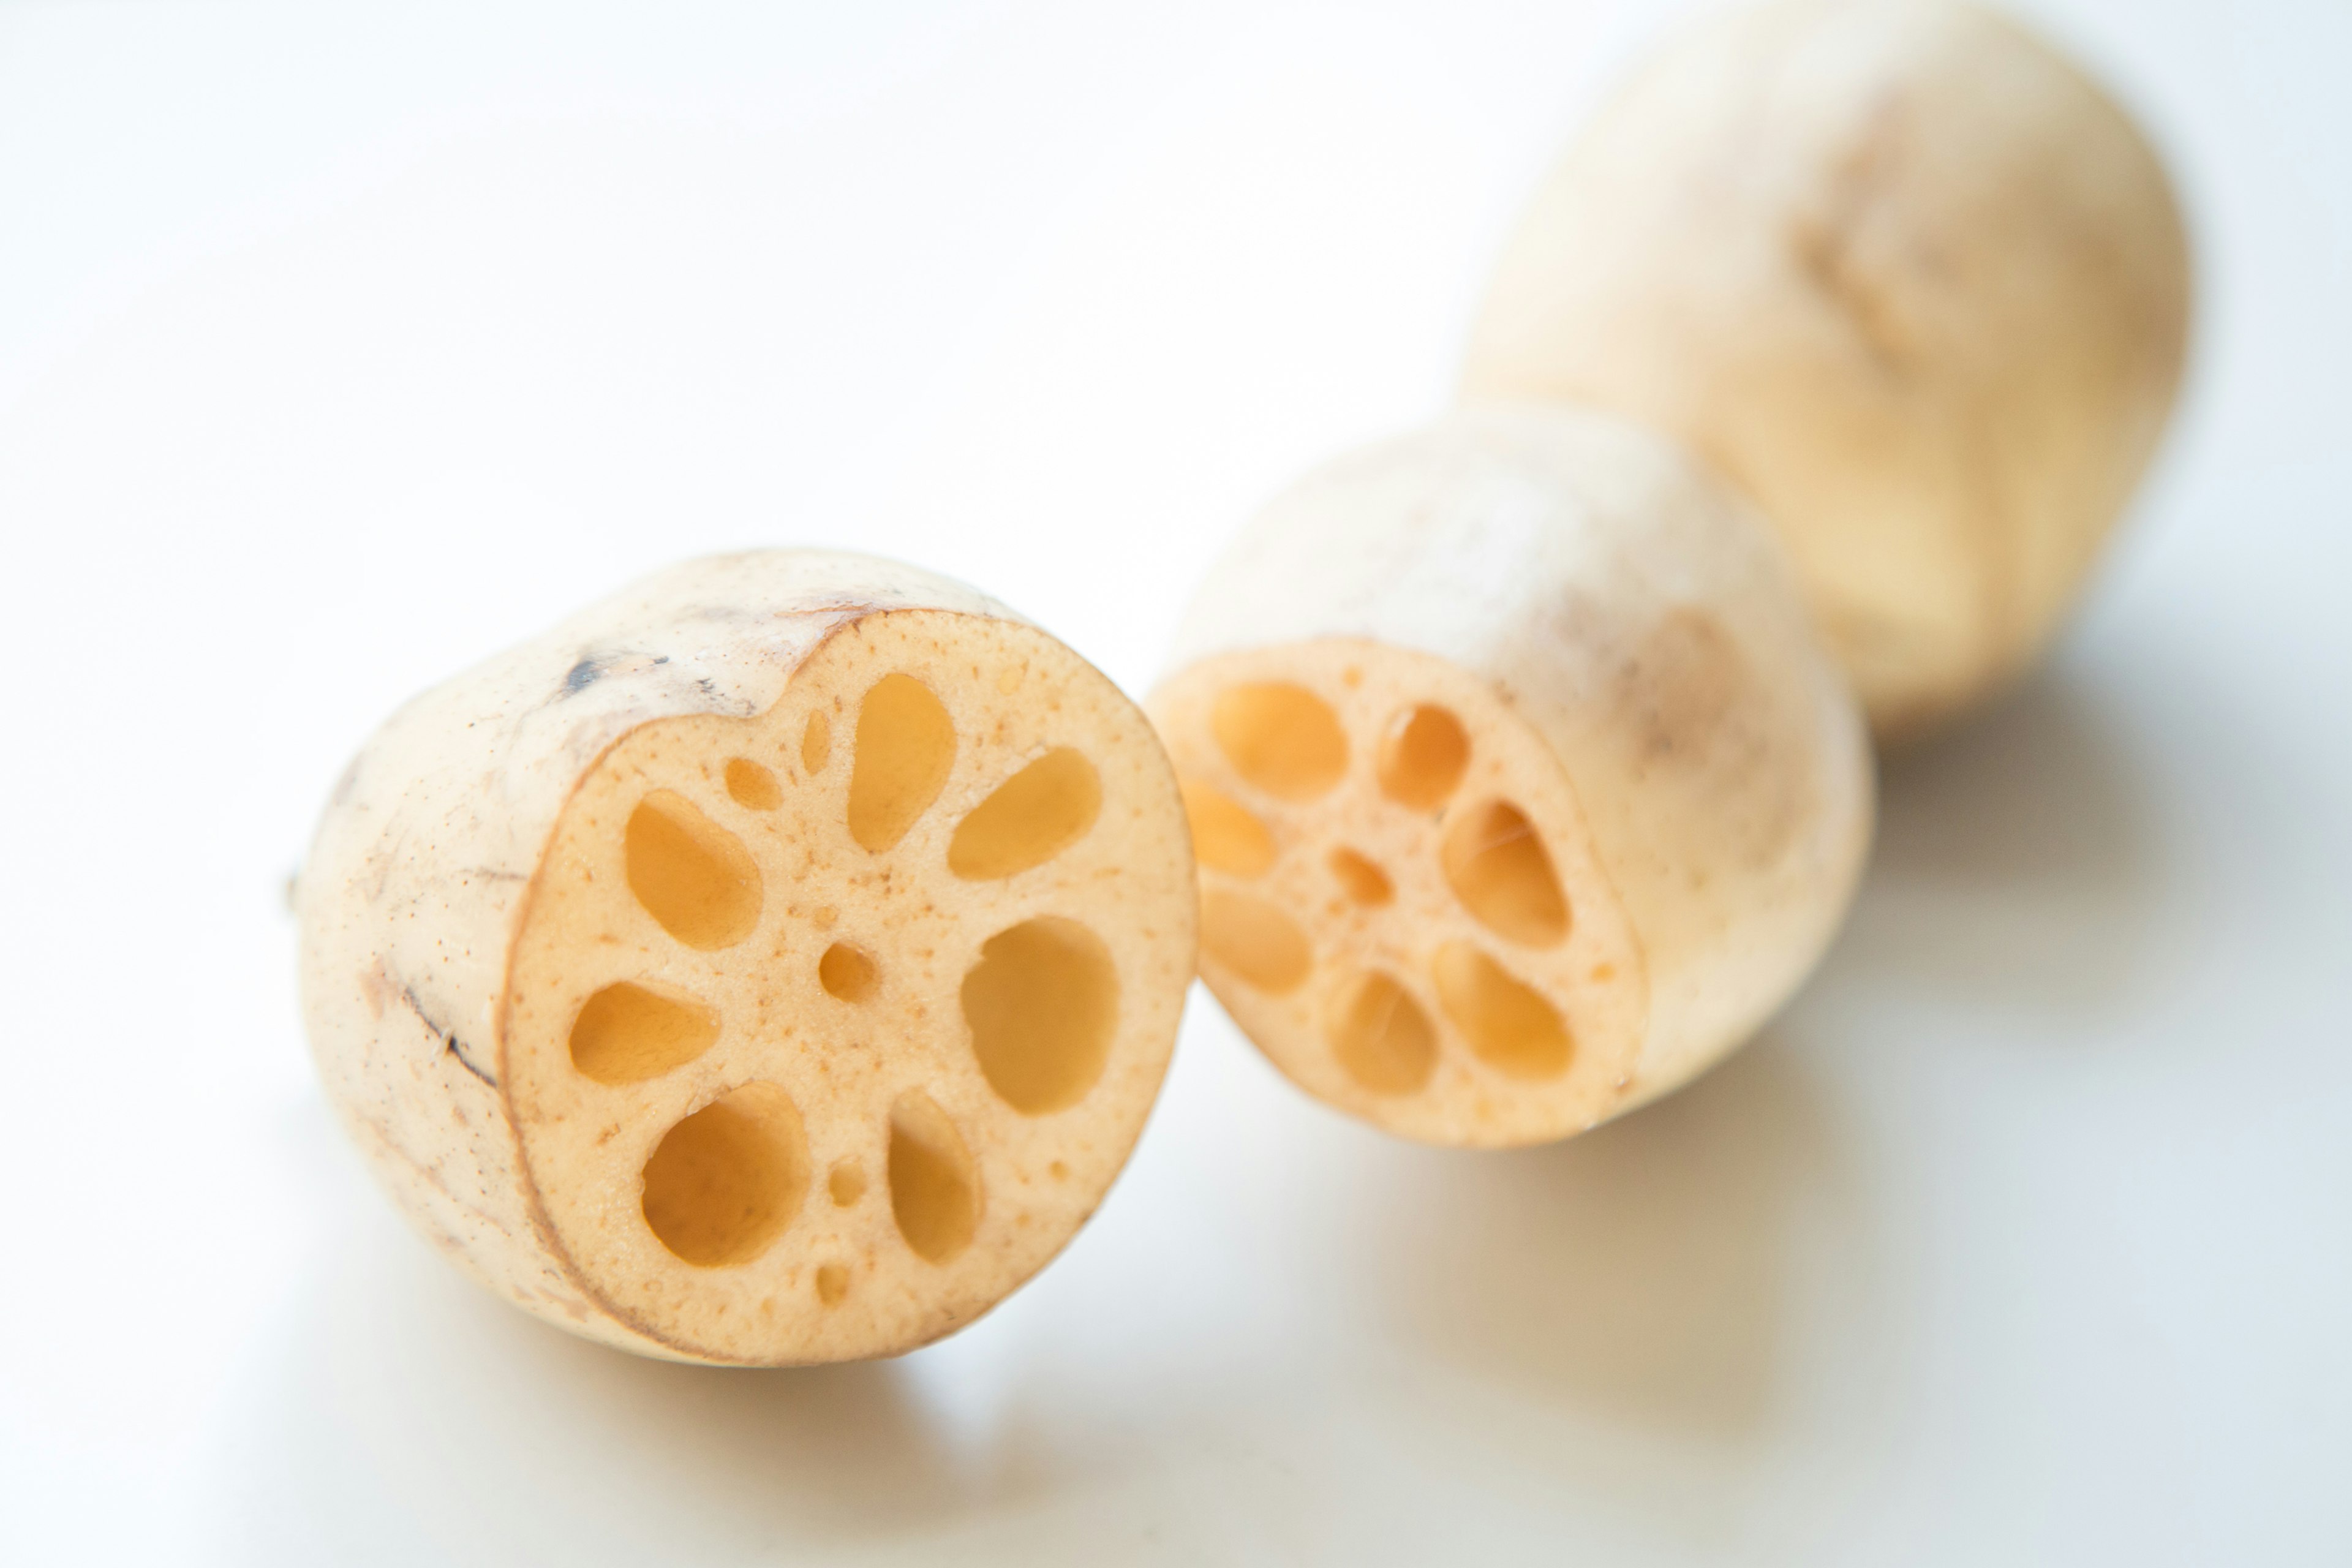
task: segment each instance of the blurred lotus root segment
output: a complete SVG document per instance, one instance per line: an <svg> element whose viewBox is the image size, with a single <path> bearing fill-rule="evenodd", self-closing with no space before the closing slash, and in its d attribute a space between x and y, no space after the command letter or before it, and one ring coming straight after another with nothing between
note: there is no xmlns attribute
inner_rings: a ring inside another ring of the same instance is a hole
<svg viewBox="0 0 2352 1568"><path fill-rule="evenodd" d="M1471 409L1330 464L1273 501L1205 579L1150 710L1176 763L1200 866L1202 977L1236 1022L1282 1071L1314 1096L1409 1139L1491 1148L1567 1137L1678 1086L1736 1047L1783 1001L1815 962L1841 921L1865 854L1872 816L1871 757L1860 710L1815 637L1782 552L1747 509L1663 437L1602 415L1524 405Z"/></svg>
<svg viewBox="0 0 2352 1568"><path fill-rule="evenodd" d="M1884 739L1920 732L1979 702L2030 665L2054 633L2160 441L2182 372L2191 300L2189 251L2167 173L2130 118L2065 58L2006 17L1955 0L1784 0L1703 20L1633 77L1576 140L1530 205L1492 279L1465 364L1465 398L1569 402L1617 413L1675 436L1753 500L1792 552L1809 603Z"/></svg>
<svg viewBox="0 0 2352 1568"><path fill-rule="evenodd" d="M495 1290L547 1321L607 1344L674 1360L773 1365L887 1355L929 1342L975 1319L1051 1259L1097 1206L1137 1139L1166 1068L1195 957L1194 879L1176 779L1143 713L1070 649L989 597L924 571L857 555L782 550L696 561L662 573L408 703L369 742L335 790L299 881L304 1010L325 1089L384 1185L421 1231Z"/></svg>

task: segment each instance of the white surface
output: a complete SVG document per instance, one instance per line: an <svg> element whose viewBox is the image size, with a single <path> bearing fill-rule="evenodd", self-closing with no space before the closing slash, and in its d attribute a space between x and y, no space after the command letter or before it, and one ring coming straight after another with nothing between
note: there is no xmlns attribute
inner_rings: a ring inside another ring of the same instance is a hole
<svg viewBox="0 0 2352 1568"><path fill-rule="evenodd" d="M1032 1287L961 1337L894 1364L742 1374L644 1363L567 1340L477 1293L399 1226L328 1121L299 1040L279 887L343 758L397 700L664 559L760 542L849 542L961 574L1027 608L1134 689L1148 682L1186 585L1244 510L1305 465L1434 409L1486 260L1594 80L1674 6L1223 2L1185 6L0 7L0 622L8 632L0 1184L10 1215L0 1320L0 1559L14 1563L2339 1563L2352 1557L2352 16L2338 5L2066 0L2037 7L2150 115L2189 187L2208 286L2192 401L2132 531L2053 667L1997 714L1891 770L1879 854L1847 937L1767 1038L1674 1100L1564 1147L1496 1158L1406 1148L1304 1103L1198 997L1160 1112L1097 1222Z"/></svg>

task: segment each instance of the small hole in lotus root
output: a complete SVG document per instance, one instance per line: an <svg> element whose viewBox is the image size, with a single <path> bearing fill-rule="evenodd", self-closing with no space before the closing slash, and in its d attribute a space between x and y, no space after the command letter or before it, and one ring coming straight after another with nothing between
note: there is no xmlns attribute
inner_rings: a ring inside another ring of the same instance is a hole
<svg viewBox="0 0 2352 1568"><path fill-rule="evenodd" d="M861 1003L869 999L878 987L878 970L872 958L859 949L845 943L834 943L821 955L818 966L820 983L828 994L844 1002Z"/></svg>

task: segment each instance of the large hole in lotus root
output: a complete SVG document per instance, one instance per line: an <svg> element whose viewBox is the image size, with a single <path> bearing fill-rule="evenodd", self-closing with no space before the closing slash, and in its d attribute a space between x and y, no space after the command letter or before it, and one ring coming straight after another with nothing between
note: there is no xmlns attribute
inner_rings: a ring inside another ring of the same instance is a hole
<svg viewBox="0 0 2352 1568"><path fill-rule="evenodd" d="M1458 784L1469 759L1470 744L1465 727L1454 714L1444 708L1424 704L1410 709L1392 721L1381 746L1377 771L1383 792L1398 803L1415 809L1430 810L1443 804Z"/></svg>
<svg viewBox="0 0 2352 1568"><path fill-rule="evenodd" d="M1201 866L1243 878L1255 878L1271 868L1276 854L1271 835L1259 819L1228 795L1196 779L1181 780L1181 799L1191 829L1196 857Z"/></svg>
<svg viewBox="0 0 2352 1568"><path fill-rule="evenodd" d="M1239 774L1254 785L1280 799L1301 803L1328 793L1346 771L1348 742L1334 711L1318 697L1300 686L1286 683L1257 683L1234 687L1220 692L1213 707L1210 724L1218 744Z"/></svg>
<svg viewBox="0 0 2352 1568"><path fill-rule="evenodd" d="M769 1083L745 1085L680 1121L668 1131L644 1168L642 1210L648 1227L668 1250L689 1264L709 1268L742 1263L759 1255L788 1226L799 1208L808 1177L802 1118L785 1091Z"/></svg>
<svg viewBox="0 0 2352 1568"><path fill-rule="evenodd" d="M1080 751L1066 747L1054 749L1016 773L964 817L951 837L948 858L950 870L960 878L975 880L1002 879L1045 863L1081 838L1094 824L1101 806L1101 786L1096 767Z"/></svg>
<svg viewBox="0 0 2352 1568"><path fill-rule="evenodd" d="M873 997L879 986L879 969L868 953L850 944L837 942L829 946L820 957L818 967L820 983L828 994L848 1003L862 1003Z"/></svg>
<svg viewBox="0 0 2352 1568"><path fill-rule="evenodd" d="M978 1227L982 1194L972 1157L953 1122L928 1095L911 1089L899 1097L890 1110L887 1179L893 1215L898 1230L911 1250L931 1263L945 1263L969 1246Z"/></svg>
<svg viewBox="0 0 2352 1568"><path fill-rule="evenodd" d="M1380 866L1360 853L1343 846L1333 848L1326 859L1332 875L1349 899L1366 907L1389 904L1395 896L1392 882Z"/></svg>
<svg viewBox="0 0 2352 1568"><path fill-rule="evenodd" d="M1200 942L1209 956L1256 989L1277 994L1291 991L1306 979L1313 961L1308 942L1296 922L1270 903L1252 896L1214 889L1203 895L1200 908Z"/></svg>
<svg viewBox="0 0 2352 1568"><path fill-rule="evenodd" d="M657 789L646 795L629 817L625 833L625 872L631 890L646 911L674 938L690 947L707 951L728 947L748 936L758 923L763 896L758 866L741 841L678 794Z"/></svg>
<svg viewBox="0 0 2352 1568"><path fill-rule="evenodd" d="M1556 1078L1568 1068L1573 1054L1572 1037L1557 1009L1540 994L1512 976L1485 952L1468 942L1449 942L1439 948L1432 965L1442 1007L1479 1059L1509 1078L1536 1080Z"/></svg>
<svg viewBox="0 0 2352 1568"><path fill-rule="evenodd" d="M961 984L961 1003L981 1070L997 1094L1023 1114L1040 1115L1073 1105L1091 1089L1103 1071L1116 1027L1118 991L1117 973L1107 947L1090 930L1071 920L1049 916L1024 921L990 938Z"/></svg>
<svg viewBox="0 0 2352 1568"><path fill-rule="evenodd" d="M1363 976L1344 996L1329 1021L1328 1033L1336 1060L1360 1086L1377 1095L1399 1095L1418 1091L1427 1081L1438 1058L1435 1030L1422 1007L1390 975L1375 973Z"/></svg>
<svg viewBox="0 0 2352 1568"><path fill-rule="evenodd" d="M740 805L756 811L773 811L782 805L782 792L772 772L758 763L740 757L730 760L722 772L728 794Z"/></svg>
<svg viewBox="0 0 2352 1568"><path fill-rule="evenodd" d="M625 981L598 990L580 1009L570 1036L570 1053L575 1068L591 1080L608 1085L629 1084L659 1077L698 1058L716 1041L721 1029L719 1012L688 997Z"/></svg>
<svg viewBox="0 0 2352 1568"><path fill-rule="evenodd" d="M832 748L831 727L827 716L822 711L812 711L806 720L800 746L800 752L804 776L813 777L823 771L829 761Z"/></svg>
<svg viewBox="0 0 2352 1568"><path fill-rule="evenodd" d="M878 853L896 846L937 797L949 776L957 743L952 723L943 705L926 685L904 674L896 672L878 680L864 697L858 716L846 814L852 838L870 852Z"/></svg>
<svg viewBox="0 0 2352 1568"><path fill-rule="evenodd" d="M1509 941L1531 946L1555 945L1569 933L1570 911L1549 858L1532 823L1516 805L1496 800L1459 813L1444 831L1441 858L1445 876L1463 906L1484 925Z"/></svg>

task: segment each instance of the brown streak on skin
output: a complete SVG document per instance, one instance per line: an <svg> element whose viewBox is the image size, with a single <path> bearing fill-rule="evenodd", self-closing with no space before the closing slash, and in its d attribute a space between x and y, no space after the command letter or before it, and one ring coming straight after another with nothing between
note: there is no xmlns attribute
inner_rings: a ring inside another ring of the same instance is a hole
<svg viewBox="0 0 2352 1568"><path fill-rule="evenodd" d="M495 1089L499 1087L497 1079L470 1058L455 1031L445 1027L430 1016L411 985L404 982L398 982L397 994L425 1026L428 1033L440 1041L446 1053L455 1058L464 1068L486 1085Z"/></svg>

